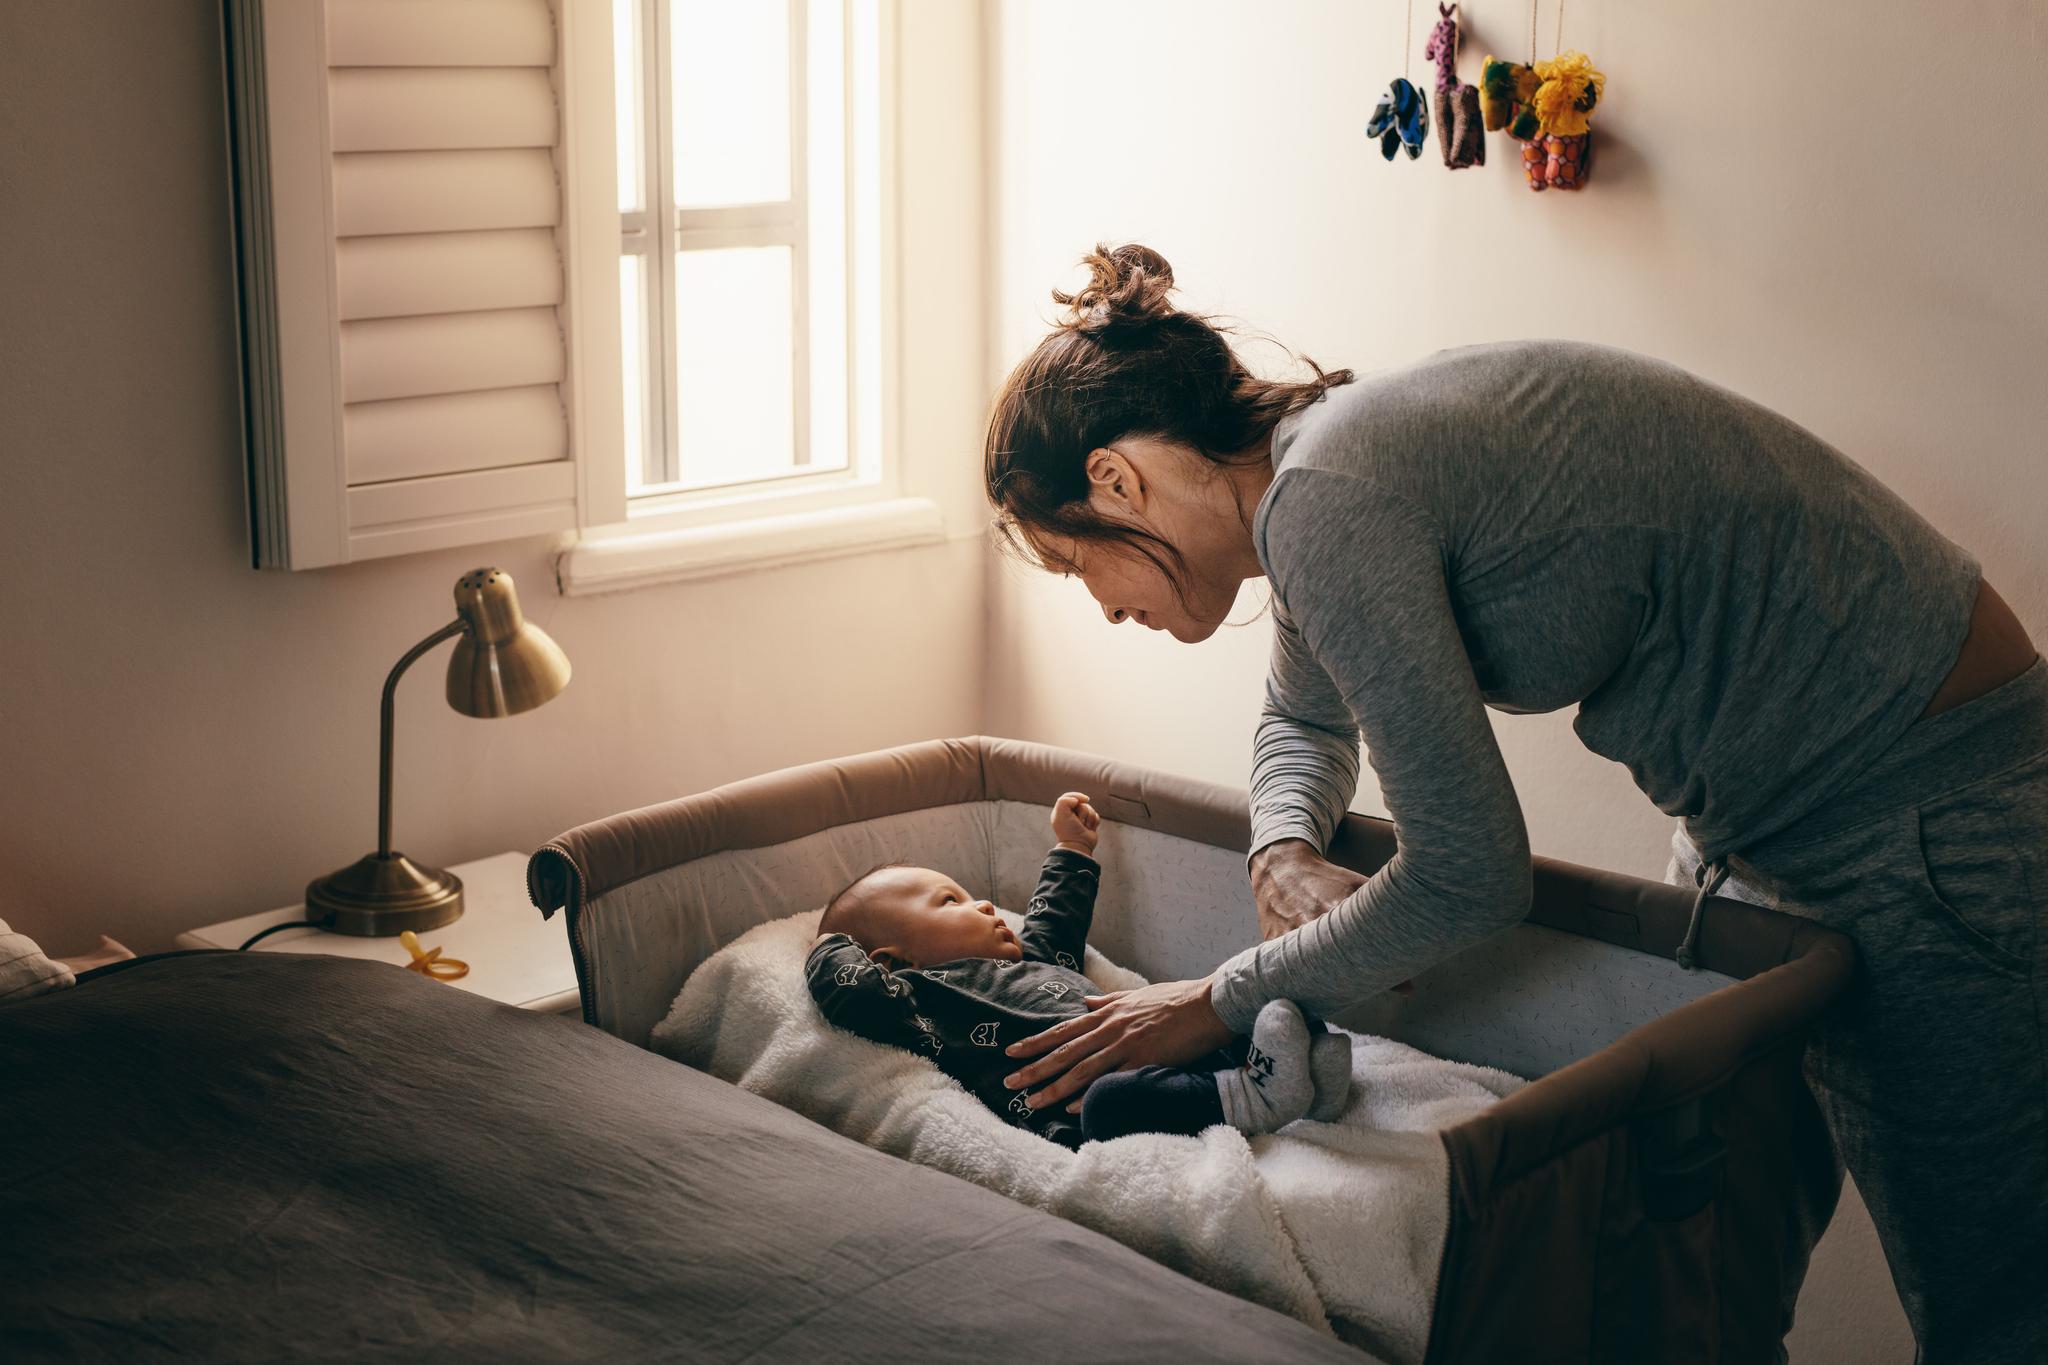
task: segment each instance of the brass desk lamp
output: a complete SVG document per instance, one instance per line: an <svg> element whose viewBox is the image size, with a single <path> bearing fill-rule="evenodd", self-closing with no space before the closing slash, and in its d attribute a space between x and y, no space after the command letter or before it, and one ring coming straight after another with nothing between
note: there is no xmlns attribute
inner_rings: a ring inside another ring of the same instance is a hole
<svg viewBox="0 0 2048 1365"><path fill-rule="evenodd" d="M470 717L491 718L517 714L541 705L563 690L572 672L565 654L543 631L523 620L510 575L492 567L467 572L454 587L458 618L409 649L389 674L382 693L378 851L309 884L305 896L307 919L333 932L358 936L388 936L443 927L462 916L463 894L460 879L445 871L417 864L391 848L391 796L395 686L406 669L431 648L451 636L459 636L447 672L446 695L449 706Z"/></svg>

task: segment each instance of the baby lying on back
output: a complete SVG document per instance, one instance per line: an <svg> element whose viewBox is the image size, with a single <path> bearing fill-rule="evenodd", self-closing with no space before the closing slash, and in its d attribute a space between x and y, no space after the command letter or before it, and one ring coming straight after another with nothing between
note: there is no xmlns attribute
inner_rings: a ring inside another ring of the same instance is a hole
<svg viewBox="0 0 2048 1365"><path fill-rule="evenodd" d="M1350 1038L1309 1022L1291 1001L1272 1000L1257 1015L1251 1036L1183 1067L1143 1067L1096 1078L1076 1106L1031 1107L1025 1094L1002 1084L1017 1065L1004 1048L1087 1011L1086 998L1101 992L1080 970L1101 870L1094 858L1100 819L1084 793L1060 796L1051 816L1054 839L1020 932L1013 932L989 901L973 898L946 874L927 868L885 864L855 880L829 901L806 966L809 987L828 1021L860 1036L926 1056L1009 1122L1069 1147L1138 1132L1191 1134L1224 1122L1248 1134L1267 1133L1305 1116L1328 1121L1342 1111L1350 1084Z"/></svg>

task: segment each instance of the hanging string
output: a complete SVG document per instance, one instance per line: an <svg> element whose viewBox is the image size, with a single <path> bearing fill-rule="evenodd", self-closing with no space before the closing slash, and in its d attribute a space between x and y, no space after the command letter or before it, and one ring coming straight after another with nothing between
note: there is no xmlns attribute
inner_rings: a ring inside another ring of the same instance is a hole
<svg viewBox="0 0 2048 1365"><path fill-rule="evenodd" d="M1557 36L1554 48L1554 56L1559 55L1563 52L1562 41L1562 35L1564 19L1564 0L1558 0L1557 27Z"/></svg>
<svg viewBox="0 0 2048 1365"><path fill-rule="evenodd" d="M1412 32L1413 0L1408 0L1406 24L1404 34L1403 55L1404 59L1403 76L1404 81L1409 78L1412 47Z"/></svg>
<svg viewBox="0 0 2048 1365"><path fill-rule="evenodd" d="M1531 0L1531 26L1529 44L1529 65L1533 66L1536 62L1537 46L1538 7L1541 0Z"/></svg>

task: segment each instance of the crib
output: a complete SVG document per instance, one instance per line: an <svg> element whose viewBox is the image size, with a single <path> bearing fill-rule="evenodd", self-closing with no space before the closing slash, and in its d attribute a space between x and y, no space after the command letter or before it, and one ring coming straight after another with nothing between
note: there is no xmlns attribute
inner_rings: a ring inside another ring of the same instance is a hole
<svg viewBox="0 0 2048 1365"><path fill-rule="evenodd" d="M1854 956L1846 938L1806 921L1721 897L1707 901L1693 972L1672 962L1691 908L1691 891L1538 857L1528 919L1418 977L1413 996L1385 995L1334 1022L1531 1078L1532 1084L1440 1136L1449 1158L1448 1219L1426 1360L1778 1361L1808 1257L1836 1204L1841 1172L1800 1068L1807 1026L1847 982ZM785 770L577 827L542 847L529 863L529 891L544 914L565 910L586 1022L642 1047L696 964L755 924L815 905L875 863L907 859L943 868L1004 906L1025 902L1047 845L1046 811L1063 790L1088 791L1106 819L1094 946L1153 979L1199 977L1257 937L1243 861L1250 827L1244 793L1066 750L992 737L939 740ZM1333 861L1370 873L1394 853L1389 822L1349 815L1329 851Z"/></svg>

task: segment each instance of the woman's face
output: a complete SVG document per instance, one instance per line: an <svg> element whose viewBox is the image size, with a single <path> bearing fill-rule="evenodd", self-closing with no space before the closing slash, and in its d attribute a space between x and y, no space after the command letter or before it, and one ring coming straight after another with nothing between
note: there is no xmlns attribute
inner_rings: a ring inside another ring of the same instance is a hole
<svg viewBox="0 0 2048 1365"><path fill-rule="evenodd" d="M1210 637L1232 611L1242 580L1260 572L1236 485L1195 452L1162 440L1134 436L1089 456L1090 506L1101 518L1150 532L1178 550L1184 564L1179 592L1165 570L1142 550L1105 542L1068 542L1048 546L1080 578L1112 624L1127 621L1166 632L1182 643L1197 643Z"/></svg>
<svg viewBox="0 0 2048 1365"><path fill-rule="evenodd" d="M1208 638L1222 623L1236 598L1235 583L1227 598L1216 604L1200 591L1191 591L1185 605L1164 572L1142 553L1099 543L1075 545L1070 556L1074 576L1079 577L1111 623L1134 622L1149 629L1165 631L1182 643L1197 643Z"/></svg>

